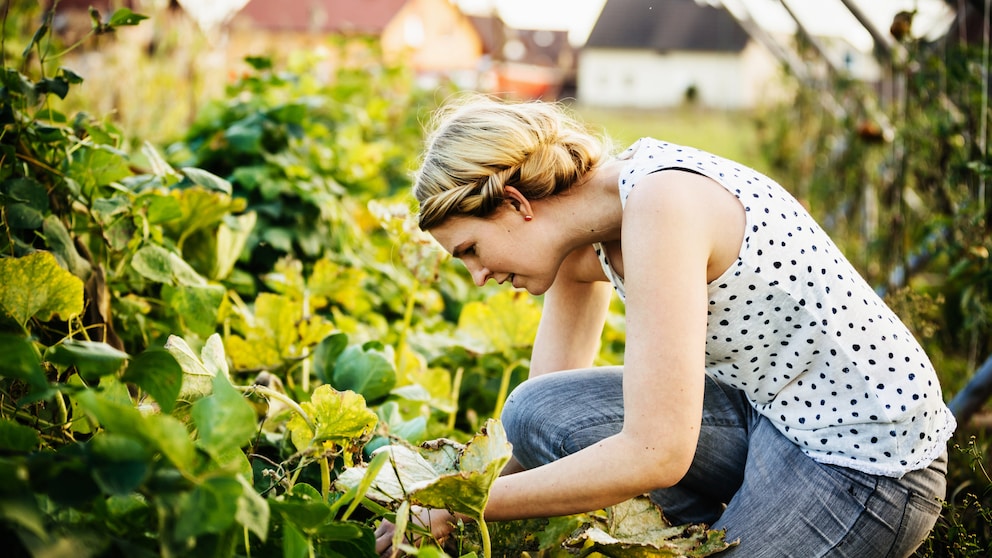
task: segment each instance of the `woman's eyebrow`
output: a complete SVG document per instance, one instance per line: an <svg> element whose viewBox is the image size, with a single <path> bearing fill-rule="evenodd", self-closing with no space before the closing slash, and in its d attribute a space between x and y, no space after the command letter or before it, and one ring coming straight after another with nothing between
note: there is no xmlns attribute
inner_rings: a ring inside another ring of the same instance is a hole
<svg viewBox="0 0 992 558"><path fill-rule="evenodd" d="M471 241L465 241L458 245L453 248L451 252L452 256L456 258L460 258L471 244Z"/></svg>

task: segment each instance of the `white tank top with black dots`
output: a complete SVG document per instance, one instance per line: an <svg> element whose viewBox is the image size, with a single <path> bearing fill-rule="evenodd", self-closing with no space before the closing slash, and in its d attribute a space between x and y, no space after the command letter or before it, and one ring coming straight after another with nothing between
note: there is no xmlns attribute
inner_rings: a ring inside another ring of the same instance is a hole
<svg viewBox="0 0 992 558"><path fill-rule="evenodd" d="M935 372L918 342L848 261L797 200L773 180L741 164L695 149L644 137L619 156L628 161L621 172L618 191L623 205L642 176L664 169L684 169L710 177L736 196L746 209L746 233L736 262L708 286L709 303L705 371L724 383L743 391L754 407L809 456L817 461L893 477L925 467L943 452L956 424L944 402ZM595 246L603 267L621 298L625 297L623 281L610 264L601 245Z"/></svg>

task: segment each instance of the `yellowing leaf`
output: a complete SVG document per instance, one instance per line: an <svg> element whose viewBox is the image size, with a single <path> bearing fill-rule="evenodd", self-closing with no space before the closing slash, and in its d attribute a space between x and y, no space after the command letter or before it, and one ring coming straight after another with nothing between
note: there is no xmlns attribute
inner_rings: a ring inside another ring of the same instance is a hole
<svg viewBox="0 0 992 558"><path fill-rule="evenodd" d="M591 549L611 558L642 558L657 557L680 558L697 558L713 555L733 546L737 542L727 543L722 530L711 530L701 524L673 526L665 519L660 508L647 497L642 496L608 508L605 519L589 515L591 521L565 542L567 548L587 550Z"/></svg>
<svg viewBox="0 0 992 558"><path fill-rule="evenodd" d="M366 496L384 503L392 503L407 499L416 504L465 514L477 519L482 518L492 485L510 458L512 449L498 420L489 419L484 428L464 446L448 440L437 440L422 445L418 451L399 445L386 446L377 451L390 452L390 462L379 471ZM344 470L337 480L338 485L346 489L358 486L364 476L365 470L362 466Z"/></svg>
<svg viewBox="0 0 992 558"><path fill-rule="evenodd" d="M20 258L0 258L0 307L23 327L31 319L35 317L42 321L49 321L56 315L63 319L80 314L83 310L83 284L81 280L59 266L55 258L50 252L39 251Z"/></svg>
<svg viewBox="0 0 992 558"><path fill-rule="evenodd" d="M343 447L358 445L372 434L378 421L377 415L366 406L365 400L362 396L351 391L338 391L325 384L315 389L309 402L302 402L301 406L310 416L314 429L310 428L300 416L294 415L287 426L291 433L291 438L297 449L304 450L316 443L327 442Z"/></svg>
<svg viewBox="0 0 992 558"><path fill-rule="evenodd" d="M541 313L539 306L527 293L519 291L503 290L485 301L470 302L464 306L458 322L459 332L468 337L485 352L505 353L515 348L528 346L533 343Z"/></svg>

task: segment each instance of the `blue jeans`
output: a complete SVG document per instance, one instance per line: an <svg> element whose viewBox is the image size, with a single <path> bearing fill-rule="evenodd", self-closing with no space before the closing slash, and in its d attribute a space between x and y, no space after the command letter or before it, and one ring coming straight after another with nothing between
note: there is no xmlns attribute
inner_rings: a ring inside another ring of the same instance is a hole
<svg viewBox="0 0 992 558"><path fill-rule="evenodd" d="M672 523L704 523L726 531L727 541L739 540L739 544L719 555L728 558L795 557L905 557L911 555L929 533L941 512L946 486L946 453L926 468L905 474L901 479L872 475L848 468L818 463L810 458L751 407L742 393L707 377L700 437L691 469L677 485L650 493ZM508 398L501 418L517 459L525 468L533 468L578 451L620 431L623 421L622 368L611 367L552 373L521 383Z"/></svg>

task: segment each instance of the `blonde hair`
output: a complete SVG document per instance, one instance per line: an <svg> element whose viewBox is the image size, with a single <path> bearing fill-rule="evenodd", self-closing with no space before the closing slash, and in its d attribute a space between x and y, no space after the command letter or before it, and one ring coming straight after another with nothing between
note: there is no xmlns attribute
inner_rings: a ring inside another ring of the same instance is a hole
<svg viewBox="0 0 992 558"><path fill-rule="evenodd" d="M558 104L541 102L507 102L480 95L469 95L446 105L435 113L421 167L417 172L413 192L419 203L419 227L428 230L457 215L483 217L490 215L504 203L506 186L513 186L529 199L539 199L565 192L583 175L602 161L611 149L610 142L591 133Z"/></svg>

